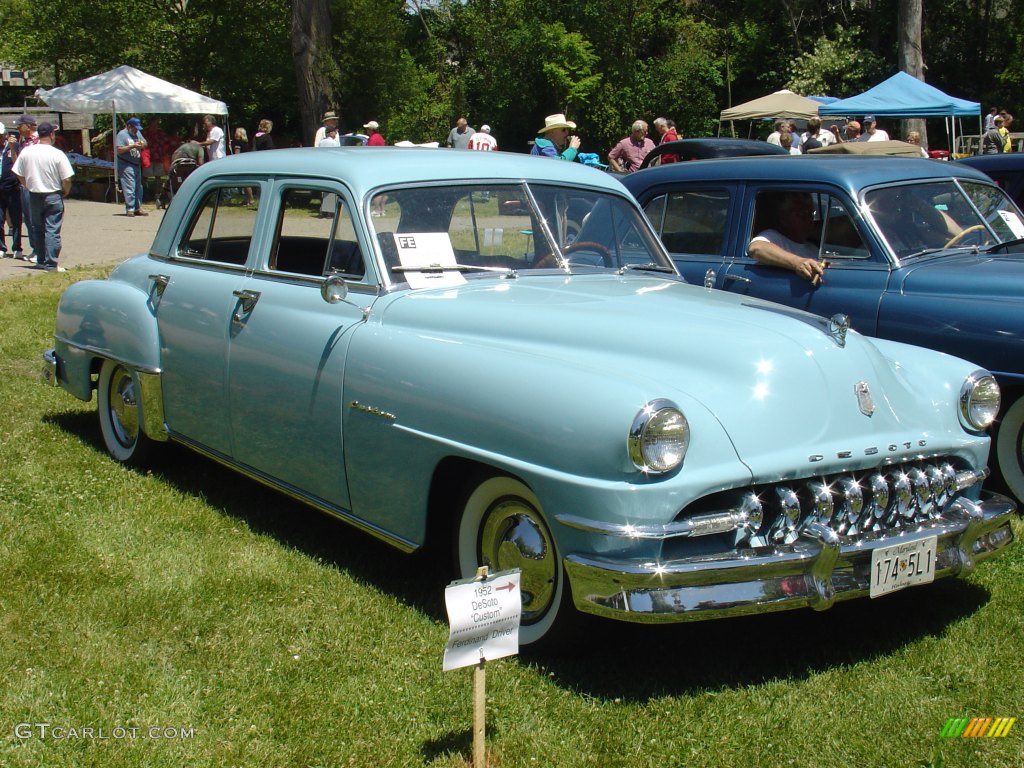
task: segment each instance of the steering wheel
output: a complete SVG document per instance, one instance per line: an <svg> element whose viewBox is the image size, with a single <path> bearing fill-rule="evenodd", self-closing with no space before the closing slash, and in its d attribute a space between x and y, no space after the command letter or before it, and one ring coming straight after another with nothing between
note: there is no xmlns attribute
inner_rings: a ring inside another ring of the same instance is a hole
<svg viewBox="0 0 1024 768"><path fill-rule="evenodd" d="M952 237L945 243L944 248L950 248L958 244L968 235L977 231L985 229L984 225L980 224L975 224L963 230Z"/></svg>
<svg viewBox="0 0 1024 768"><path fill-rule="evenodd" d="M613 268L614 264L614 258L608 248L600 243L592 241L578 241L566 246L563 250L563 255L568 259L571 253L583 250L595 251L602 259L604 267Z"/></svg>

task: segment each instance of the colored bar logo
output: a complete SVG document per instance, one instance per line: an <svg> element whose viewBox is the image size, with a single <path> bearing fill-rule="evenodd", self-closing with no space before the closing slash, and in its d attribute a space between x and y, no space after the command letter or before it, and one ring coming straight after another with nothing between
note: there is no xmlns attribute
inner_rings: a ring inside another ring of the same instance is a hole
<svg viewBox="0 0 1024 768"><path fill-rule="evenodd" d="M975 718L949 718L940 733L940 737L950 738L1007 737L1017 718L1005 718L977 717Z"/></svg>

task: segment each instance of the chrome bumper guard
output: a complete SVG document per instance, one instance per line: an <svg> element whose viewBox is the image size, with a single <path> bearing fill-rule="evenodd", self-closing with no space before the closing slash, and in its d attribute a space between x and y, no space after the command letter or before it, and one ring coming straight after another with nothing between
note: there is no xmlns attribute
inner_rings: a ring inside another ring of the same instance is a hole
<svg viewBox="0 0 1024 768"><path fill-rule="evenodd" d="M59 364L55 349L51 348L43 353L44 362L42 372L42 376L44 383L59 388L58 369Z"/></svg>
<svg viewBox="0 0 1024 768"><path fill-rule="evenodd" d="M806 524L799 539L791 544L660 562L605 558L571 553L564 560L576 607L581 611L639 623L671 623L777 611L805 607L823 611L839 600L869 596L871 552L875 549L913 542L933 536L937 537L935 579L968 574L977 564L1010 544L1014 537L1010 523L1016 509L1012 500L990 493L981 504L960 496L942 516L922 523L914 529L843 543L839 535L820 522Z"/></svg>

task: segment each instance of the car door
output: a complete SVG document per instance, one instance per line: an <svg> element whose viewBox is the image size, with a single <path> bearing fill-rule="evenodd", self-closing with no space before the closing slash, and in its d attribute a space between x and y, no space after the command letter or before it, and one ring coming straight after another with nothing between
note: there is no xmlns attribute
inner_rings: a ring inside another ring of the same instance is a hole
<svg viewBox="0 0 1024 768"><path fill-rule="evenodd" d="M241 187L235 183L211 181L194 197L195 204L188 209L172 261L152 277L155 284L154 305L161 341L163 407L166 423L175 436L209 452L229 457L233 454L229 421L226 379L229 341L239 301L237 295L247 281L247 265L257 221L257 209L245 205ZM254 199L259 200L260 184L252 184Z"/></svg>
<svg viewBox="0 0 1024 768"><path fill-rule="evenodd" d="M708 272L720 273L734 244L733 231L730 222L735 209L734 201L739 195L738 188L731 185L703 184L676 186L668 190L658 192L644 204L644 210L683 277L692 284L703 285Z"/></svg>
<svg viewBox="0 0 1024 768"><path fill-rule="evenodd" d="M739 216L737 229L744 235L736 245L737 258L726 263L713 283L717 287L783 304L827 317L840 313L848 315L854 328L867 335L876 335L880 300L888 286L891 272L888 260L848 198L837 191L789 186L767 186L747 189L743 215ZM747 255L750 238L772 225L768 212L780 197L791 193L811 194L814 205L815 226L813 243L819 256L827 264L821 284L814 285L790 270L761 264Z"/></svg>
<svg viewBox="0 0 1024 768"><path fill-rule="evenodd" d="M237 461L260 474L291 487L299 496L311 496L345 510L349 505L342 440L342 398L346 356L353 330L359 325L377 290L374 275L369 275L346 191L338 183L278 181L267 196L268 230L256 259L257 267L241 291L235 320L231 323L228 386L230 419ZM326 275L340 275L350 284L350 300L329 304L320 293Z"/></svg>

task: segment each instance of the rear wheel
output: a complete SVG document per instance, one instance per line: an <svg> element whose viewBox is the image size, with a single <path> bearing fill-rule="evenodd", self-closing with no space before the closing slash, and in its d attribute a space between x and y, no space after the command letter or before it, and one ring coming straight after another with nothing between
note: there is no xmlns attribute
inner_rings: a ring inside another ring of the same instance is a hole
<svg viewBox="0 0 1024 768"><path fill-rule="evenodd" d="M999 471L1009 491L1024 504L1024 395L1011 405L1003 415L999 423L995 439L996 455Z"/></svg>
<svg viewBox="0 0 1024 768"><path fill-rule="evenodd" d="M106 449L119 462L133 466L142 466L147 460L152 448L152 440L142 432L141 404L137 374L118 362L105 359L101 369L98 386L98 412L101 431Z"/></svg>
<svg viewBox="0 0 1024 768"><path fill-rule="evenodd" d="M539 501L530 489L521 482L509 476L500 475L487 478L472 486L465 498L456 538L456 557L461 578L473 578L479 565L487 565L492 573L518 567L521 572L522 616L520 628L520 645L531 645L550 637L559 615L571 610L567 603L564 577L560 557L543 515Z"/></svg>

